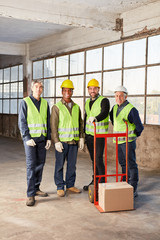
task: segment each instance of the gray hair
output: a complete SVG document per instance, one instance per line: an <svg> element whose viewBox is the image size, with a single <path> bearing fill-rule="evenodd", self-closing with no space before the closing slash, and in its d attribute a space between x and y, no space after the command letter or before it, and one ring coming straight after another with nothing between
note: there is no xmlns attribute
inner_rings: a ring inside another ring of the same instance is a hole
<svg viewBox="0 0 160 240"><path fill-rule="evenodd" d="M33 86L37 83L41 84L42 86L43 87L44 87L43 80L32 80L31 84L31 88L33 88Z"/></svg>

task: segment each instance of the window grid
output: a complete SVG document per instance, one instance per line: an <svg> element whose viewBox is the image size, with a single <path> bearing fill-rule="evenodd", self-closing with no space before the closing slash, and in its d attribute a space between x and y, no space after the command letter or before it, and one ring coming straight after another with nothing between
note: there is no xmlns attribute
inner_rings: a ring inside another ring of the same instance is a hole
<svg viewBox="0 0 160 240"><path fill-rule="evenodd" d="M22 71L21 75L23 76L23 65L15 65L17 66L9 67L1 69L2 73L2 83L0 83L0 84L2 87L2 97L0 97L0 100L2 104L0 114L18 114L19 105L19 101L23 98L21 97L20 96L20 91L19 86L20 88L20 82L22 85L22 89L23 87L23 79L24 78L20 79L20 68L22 68L21 71ZM16 72L17 79L16 79L13 81L11 81L12 76L11 75L12 69L14 68L17 67L17 74ZM6 69L9 70L9 81L7 81L6 82L4 73ZM5 86L6 86L9 85L8 92L8 97L5 96ZM4 105L5 107L8 102L9 104L9 105L8 109L4 109ZM14 88L15 88L14 84L17 84L15 91L14 93ZM21 95L23 95L23 89L22 91ZM14 95L15 93L15 96L12 96L12 94Z"/></svg>
<svg viewBox="0 0 160 240"><path fill-rule="evenodd" d="M125 44L129 42L135 41L133 44L135 44L138 39L134 39L126 41L120 41L115 44L115 43L111 44L107 44L91 48L88 48L81 51L79 50L75 51L71 53L67 53L63 55L55 56L55 69L54 76L50 77L51 78L55 77L55 82L54 97L45 97L48 99L54 99L54 103L55 103L62 98L61 97L57 95L57 82L59 78L67 78L79 76L83 75L84 76L84 80L83 85L84 83L83 92L83 96L82 94L74 96L74 93L73 96L74 99L79 98L83 100L83 106L80 107L84 110L85 102L88 98L87 94L86 83L86 78L88 74L100 74L101 76L100 83L101 81L101 91L100 91L103 95L104 81L105 81L104 77L104 73L110 72L112 73L117 71L121 71L121 83L123 86L124 82L124 71L128 70L143 69L144 69L144 84L143 89L144 87L144 92L141 94L129 94L128 96L135 99L135 100L141 97L143 98L144 106L143 119L144 117L144 124L147 124L147 98L152 97L153 101L156 96L160 102L160 94L158 93L147 94L147 73L148 67L160 66L160 62L154 63L156 62L150 63L148 63L148 47L149 49L148 39L154 36L149 36L144 38L140 38L145 40L146 44L145 49L145 56L142 56L145 60L144 64L139 65L125 66L127 67L124 66ZM116 45L121 43L122 45L122 60L121 67L113 69L104 69L104 48ZM96 50L101 48L102 52L102 65L101 70L95 71L86 72L86 63L87 55L88 51L92 50ZM71 55L78 53L84 53L84 71L80 73L78 72L79 73L70 74L71 64ZM58 57L63 57L68 56L68 74L66 75L58 75L56 74L57 60ZM114 94L105 94L104 97L108 97L113 103L114 98ZM154 125L160 125L160 120L159 118L159 122ZM40 70L44 73L44 69ZM138 88L140 86L134 86ZM160 35L154 35L156 36L160 36ZM43 78L45 80L44 75ZM45 86L45 82L44 80L44 84ZM82 86L82 84L79 85ZM75 91L77 91L76 88ZM43 66L44 68L44 63Z"/></svg>

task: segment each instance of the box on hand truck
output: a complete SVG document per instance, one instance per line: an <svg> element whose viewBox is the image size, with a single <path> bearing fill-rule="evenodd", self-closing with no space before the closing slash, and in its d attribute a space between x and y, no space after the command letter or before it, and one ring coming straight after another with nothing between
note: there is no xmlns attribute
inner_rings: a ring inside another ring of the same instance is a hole
<svg viewBox="0 0 160 240"><path fill-rule="evenodd" d="M94 203L95 207L101 212L109 212L116 211L129 210L133 210L134 208L134 200L133 187L127 183L128 181L128 125L126 121L125 120L126 126L126 132L124 133L101 134L96 134L96 125L94 122L94 178L94 185L90 185L89 187L88 194L90 202ZM101 138L104 137L105 139L105 175L96 175L96 138ZM116 174L107 174L107 139L110 138L114 138L112 137L116 138ZM126 137L126 173L122 174L118 174L118 137ZM108 183L107 180L108 177L116 177L116 182ZM102 177L106 178L105 179L105 183L100 183ZM123 175L124 176L126 176L126 182L122 182ZM121 182L118 182L118 177L121 177Z"/></svg>

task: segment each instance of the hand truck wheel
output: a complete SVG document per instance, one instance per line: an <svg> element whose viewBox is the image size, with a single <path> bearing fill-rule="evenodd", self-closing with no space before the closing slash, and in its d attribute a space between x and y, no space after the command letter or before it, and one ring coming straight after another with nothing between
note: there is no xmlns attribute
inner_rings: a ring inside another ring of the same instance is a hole
<svg viewBox="0 0 160 240"><path fill-rule="evenodd" d="M92 203L94 203L94 185L89 185L88 189L88 193L89 201Z"/></svg>

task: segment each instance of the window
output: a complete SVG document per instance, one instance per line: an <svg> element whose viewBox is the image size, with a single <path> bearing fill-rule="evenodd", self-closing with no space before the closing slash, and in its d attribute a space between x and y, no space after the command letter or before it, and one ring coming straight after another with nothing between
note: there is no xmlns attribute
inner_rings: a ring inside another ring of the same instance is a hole
<svg viewBox="0 0 160 240"><path fill-rule="evenodd" d="M18 65L16 66L10 67L8 68L0 69L0 113L9 114L18 114L19 104L19 103L23 97L23 65Z"/></svg>
<svg viewBox="0 0 160 240"><path fill-rule="evenodd" d="M75 52L60 56L33 62L33 79L37 79L42 78L44 81L44 96L51 106L62 98L61 86L62 82L68 78L72 80L74 85L73 97L71 98L80 106L83 116L85 103L89 96L87 86L88 82L93 78L98 79L100 86L100 94L101 94L109 99L111 108L115 104L114 91L116 86L123 85L127 88L129 94L127 99L138 109L142 123L160 125L160 47L160 35L155 36L150 36L136 40L124 41L114 44L107 44L100 47ZM0 71L0 96L4 94L6 95L6 100L10 97L9 93L13 96L13 89L16 89L16 85L11 86L9 82L10 70L9 68L4 71ZM22 87L19 83L19 94L22 94ZM3 78L5 84L2 85ZM11 75L14 70L12 68Z"/></svg>

